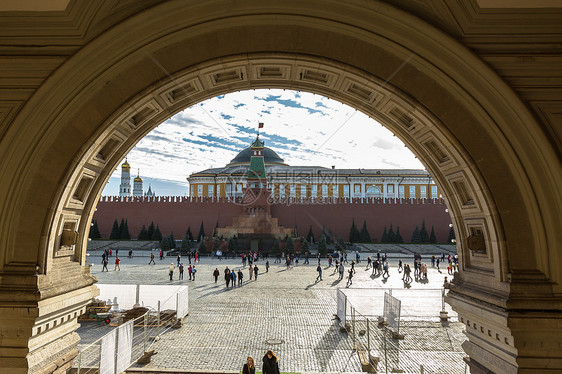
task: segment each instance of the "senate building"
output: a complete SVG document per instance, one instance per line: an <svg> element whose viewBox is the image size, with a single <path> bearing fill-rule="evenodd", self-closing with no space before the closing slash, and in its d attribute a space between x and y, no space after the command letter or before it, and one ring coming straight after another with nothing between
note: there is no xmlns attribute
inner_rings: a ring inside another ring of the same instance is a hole
<svg viewBox="0 0 562 374"><path fill-rule="evenodd" d="M275 198L333 198L337 199L354 198L403 198L410 199L439 198L441 193L428 171L416 169L341 169L318 166L296 165L288 165L272 148L264 147L263 151L268 187ZM246 186L246 179L252 155L251 146L242 150L225 166L207 169L192 174L186 179L189 183L189 195L193 197L241 197Z"/></svg>

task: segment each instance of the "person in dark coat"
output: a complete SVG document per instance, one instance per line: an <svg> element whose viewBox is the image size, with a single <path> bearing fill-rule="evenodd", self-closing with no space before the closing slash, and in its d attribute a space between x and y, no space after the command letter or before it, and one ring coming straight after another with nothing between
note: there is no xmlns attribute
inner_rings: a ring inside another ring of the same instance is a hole
<svg viewBox="0 0 562 374"><path fill-rule="evenodd" d="M247 357L247 363L245 363L243 367L242 374L255 374L255 366L254 359L251 357Z"/></svg>
<svg viewBox="0 0 562 374"><path fill-rule="evenodd" d="M263 374L280 374L280 372L278 364L278 357L274 354L272 350L268 350L264 356L262 362L263 360L263 364L262 369Z"/></svg>

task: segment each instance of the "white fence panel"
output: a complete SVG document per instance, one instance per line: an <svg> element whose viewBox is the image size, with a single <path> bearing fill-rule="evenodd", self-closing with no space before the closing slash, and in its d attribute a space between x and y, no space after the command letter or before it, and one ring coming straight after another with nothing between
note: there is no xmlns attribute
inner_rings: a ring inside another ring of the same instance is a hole
<svg viewBox="0 0 562 374"><path fill-rule="evenodd" d="M101 350L100 355L99 374L115 374L115 344L116 330L112 330L101 339Z"/></svg>

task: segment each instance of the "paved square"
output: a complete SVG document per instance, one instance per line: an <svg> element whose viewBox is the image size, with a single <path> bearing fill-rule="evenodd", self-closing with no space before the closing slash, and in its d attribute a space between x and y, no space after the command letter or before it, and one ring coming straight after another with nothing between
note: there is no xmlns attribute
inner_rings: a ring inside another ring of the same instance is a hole
<svg viewBox="0 0 562 374"><path fill-rule="evenodd" d="M220 260L203 257L197 267L197 279L189 282L186 270L184 280L178 280L178 270L174 274L174 281L169 281L168 270L171 261L176 264L175 256L156 261L156 265L148 265L149 257L122 258L120 272L109 266L110 272L101 272L101 253L91 253L89 259L93 264L91 271L101 283L142 284L185 284L189 286L189 314L182 328L169 330L153 347L158 353L145 368L191 369L198 370L240 370L248 355L253 356L259 369L265 350L272 349L279 355L281 372L360 372L361 368L351 336L340 330L341 323L335 318L337 289L346 286L346 278L338 282L338 274L333 272L334 267L328 268L326 259L322 260L323 280L317 282L316 259L310 258L310 265L299 265L288 269L283 265L275 264L271 257L269 273L265 271L265 260L258 261L259 273L257 280L249 280L248 266L242 268L241 259ZM438 314L420 321L418 317L405 314L401 328L406 337L401 341L387 340L387 358L391 364L407 372L418 373L422 363L426 373L464 373L463 351L459 345L466 339L462 333L464 326L453 317L450 324L444 326L438 322ZM365 270L366 260L356 265L356 273L349 291L365 295L369 288L395 288L404 290L404 284L393 260L388 281L372 275L371 269ZM422 297L427 290L440 288L446 275L429 266L429 281L425 283L414 282L409 286L411 295L422 294L411 305L427 304L419 310L440 310L440 301ZM244 282L242 286L226 288L223 273L226 266L236 270L243 268ZM372 351L384 359L383 332L377 332L379 340L371 343ZM91 340L95 329L84 327L78 331L85 340ZM216 266L220 272L218 283L214 283L212 273Z"/></svg>

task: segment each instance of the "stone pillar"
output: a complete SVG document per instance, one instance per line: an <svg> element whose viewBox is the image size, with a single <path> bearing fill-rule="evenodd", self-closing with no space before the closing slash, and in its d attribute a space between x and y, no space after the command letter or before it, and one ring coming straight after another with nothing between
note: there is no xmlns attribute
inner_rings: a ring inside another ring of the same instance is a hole
<svg viewBox="0 0 562 374"><path fill-rule="evenodd" d="M71 365L78 352L76 348L80 338L75 331L78 327L77 318L84 313L92 298L99 295L99 290L93 285L95 278L89 274L89 267L81 267L77 262L59 261L53 268L49 276L45 275L25 274L25 271L16 272L6 269L2 272L0 290L0 318L2 325L0 332L0 373L64 373Z"/></svg>

